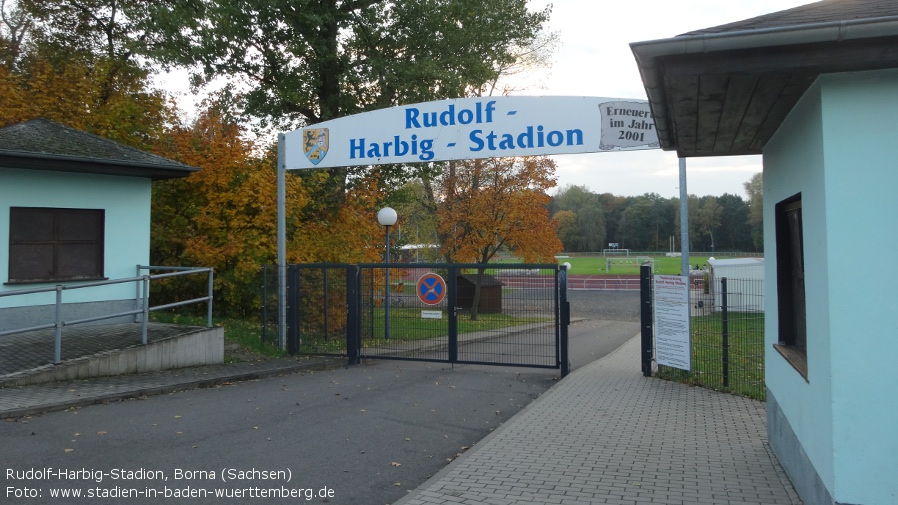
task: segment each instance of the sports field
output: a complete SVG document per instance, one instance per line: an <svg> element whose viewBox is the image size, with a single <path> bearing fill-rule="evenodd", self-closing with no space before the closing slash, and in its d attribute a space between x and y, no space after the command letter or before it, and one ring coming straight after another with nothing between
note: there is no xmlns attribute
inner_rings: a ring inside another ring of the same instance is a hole
<svg viewBox="0 0 898 505"><path fill-rule="evenodd" d="M606 272L606 258L599 256L593 257L557 257L558 264L571 263L571 269L568 275L594 275L601 274L624 275L639 275L638 259L631 257L636 264L625 265L619 264L612 265L611 270ZM676 257L654 256L653 273L664 275L679 275L681 270L681 258ZM690 263L694 268L704 266L710 256L689 256ZM627 257L615 257L614 260L627 260ZM728 257L722 256L715 256L715 259L727 259Z"/></svg>

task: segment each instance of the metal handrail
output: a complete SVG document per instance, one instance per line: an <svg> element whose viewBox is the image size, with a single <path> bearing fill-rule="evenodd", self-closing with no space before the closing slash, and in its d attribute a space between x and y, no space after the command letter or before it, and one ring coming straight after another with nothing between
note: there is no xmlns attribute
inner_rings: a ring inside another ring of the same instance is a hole
<svg viewBox="0 0 898 505"><path fill-rule="evenodd" d="M133 277L131 278L126 278L89 282L70 285L57 285L38 288L29 288L0 292L0 297L48 292L53 292L60 289L64 290L68 290L116 284L139 281L144 277Z"/></svg>
<svg viewBox="0 0 898 505"><path fill-rule="evenodd" d="M212 327L213 277L213 269L209 267L174 267L137 265L137 276L133 277L80 283L67 285L61 284L37 288L29 288L0 292L0 297L52 292L56 292L55 311L55 322L46 324L0 331L0 337L12 334L51 328L55 328L54 347L54 363L61 363L61 351L62 327L131 315L138 316L142 325L141 334L141 344L147 345L147 335L148 313L152 311L203 302L207 302L207 327ZM67 290L80 289L126 283L136 282L136 309L79 319L62 320L63 292ZM207 296L155 307L149 307L149 285L151 280L194 274L207 272L208 278ZM166 270L170 273L140 275L141 270Z"/></svg>
<svg viewBox="0 0 898 505"><path fill-rule="evenodd" d="M186 305L192 303L198 303L204 301L208 301L207 306L207 327L212 327L212 311L213 289L213 268L209 267L181 267L159 266L145 266L137 265L138 275L141 270L167 270L172 273L151 275L149 279L157 279L187 275L204 272L208 272L208 296L180 303L180 305ZM147 309L150 310L160 310L158 306L156 309Z"/></svg>

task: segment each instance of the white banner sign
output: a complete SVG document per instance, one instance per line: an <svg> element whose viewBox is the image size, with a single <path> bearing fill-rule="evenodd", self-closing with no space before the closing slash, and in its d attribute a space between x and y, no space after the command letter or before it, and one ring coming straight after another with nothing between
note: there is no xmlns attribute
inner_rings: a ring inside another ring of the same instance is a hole
<svg viewBox="0 0 898 505"><path fill-rule="evenodd" d="M284 161L286 169L302 169L397 163L413 163L515 156L548 155L650 149L659 146L652 116L647 101L593 97L482 97L428 102L383 109L327 121L285 134Z"/></svg>
<svg viewBox="0 0 898 505"><path fill-rule="evenodd" d="M658 365L669 366L685 370L691 370L691 346L690 323L689 286L689 276L655 275L654 280L655 353Z"/></svg>

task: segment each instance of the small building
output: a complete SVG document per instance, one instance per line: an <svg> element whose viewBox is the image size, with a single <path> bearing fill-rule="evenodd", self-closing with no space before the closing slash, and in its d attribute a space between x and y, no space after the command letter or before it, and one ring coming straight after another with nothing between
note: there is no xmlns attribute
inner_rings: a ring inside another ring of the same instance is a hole
<svg viewBox="0 0 898 505"><path fill-rule="evenodd" d="M711 258L708 262L710 269L709 280L710 284L709 289L714 301L714 310L720 310L723 306L722 278L727 280L726 299L727 310L734 312L764 312L763 296L764 292L764 258L746 258L724 259L720 260Z"/></svg>
<svg viewBox="0 0 898 505"><path fill-rule="evenodd" d="M156 180L185 177L198 169L44 119L36 119L0 129L0 293L53 285L75 286L86 282L136 277L138 265L149 265L150 235L151 183ZM134 309L137 293L133 282L86 289L65 289L62 318L91 317ZM24 328L54 321L55 293L0 296L0 331Z"/></svg>
<svg viewBox="0 0 898 505"><path fill-rule="evenodd" d="M662 149L676 151L680 158L762 154L765 267L765 373L769 444L805 504L894 504L898 495L898 403L894 399L898 379L891 371L898 352L898 339L888 317L898 312L898 299L891 290L898 282L898 271L865 259L892 257L898 249L898 235L894 231L898 200L894 194L898 184L898 121L898 3L893 0L826 0L799 7L671 38L631 44L649 100Z"/></svg>
<svg viewBox="0 0 898 505"><path fill-rule="evenodd" d="M435 262L439 256L439 245L435 244L425 244L407 244L400 247L400 261L404 263L408 263Z"/></svg>
<svg viewBox="0 0 898 505"><path fill-rule="evenodd" d="M473 307L476 287L479 283L481 289L480 298L478 306L478 313L485 314L495 314L502 313L502 287L505 285L495 277L488 274L460 274L457 278L457 301L459 307L468 309Z"/></svg>

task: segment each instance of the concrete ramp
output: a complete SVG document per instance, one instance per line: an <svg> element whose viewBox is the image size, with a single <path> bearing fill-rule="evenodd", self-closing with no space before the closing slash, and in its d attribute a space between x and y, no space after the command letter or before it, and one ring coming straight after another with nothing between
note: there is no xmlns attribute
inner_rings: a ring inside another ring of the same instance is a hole
<svg viewBox="0 0 898 505"><path fill-rule="evenodd" d="M16 386L108 376L132 374L222 363L224 358L224 329L154 323L148 324L147 345L141 344L141 324L134 323L66 328L63 332L62 345L62 363L52 363L54 341L53 330L42 330L7 336L0 339L0 387Z"/></svg>

